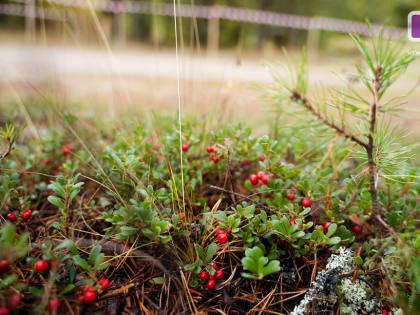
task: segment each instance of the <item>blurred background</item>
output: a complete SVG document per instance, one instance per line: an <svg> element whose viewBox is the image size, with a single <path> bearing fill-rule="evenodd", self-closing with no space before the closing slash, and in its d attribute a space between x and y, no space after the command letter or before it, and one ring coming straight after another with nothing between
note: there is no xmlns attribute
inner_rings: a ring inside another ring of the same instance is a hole
<svg viewBox="0 0 420 315"><path fill-rule="evenodd" d="M119 111L139 108L161 110L177 108L177 73L175 49L174 6L172 1L154 0L147 1L125 0L0 0L0 100L35 103L47 100L57 103L70 103L86 111L98 109L114 118ZM222 113L223 119L246 118L251 111L255 121L266 119L268 103L257 86L269 86L273 83L266 62L276 64L280 68L286 61L281 49L286 47L292 61L298 57L303 46L307 47L310 67L310 80L316 88L340 87L352 80L353 65L361 60L346 32L368 33L367 20L373 23L373 30L385 24L388 37L405 39L407 31L407 16L410 11L420 10L419 0L281 0L176 0L182 107L189 111L205 114L212 112ZM397 95L405 94L414 88L406 104L413 109L419 109L420 93L416 87L420 66L418 60L392 91ZM415 130L420 115L411 113L401 119L405 126ZM408 47L416 48L415 44L407 42Z"/></svg>

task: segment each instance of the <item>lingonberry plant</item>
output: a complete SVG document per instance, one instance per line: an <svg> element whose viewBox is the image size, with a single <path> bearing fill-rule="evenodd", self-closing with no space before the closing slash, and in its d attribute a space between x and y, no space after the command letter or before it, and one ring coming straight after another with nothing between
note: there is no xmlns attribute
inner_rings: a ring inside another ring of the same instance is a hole
<svg viewBox="0 0 420 315"><path fill-rule="evenodd" d="M44 313L84 313L107 312L116 307L122 312L136 312L138 307L145 313L259 313L296 314L306 307L304 313L377 314L401 310L414 315L419 309L420 236L417 227L420 186L418 166L415 160L409 161L411 146L395 143L400 134L386 123L387 116L400 107L385 99L387 90L414 58L380 36L369 45L356 36L352 37L367 63L356 67L356 76L361 84L335 90L325 99L316 98L307 86L305 62L289 75L290 82L276 74L276 85L270 89L278 110L276 120L286 116L284 123L270 125L269 135L257 135L247 126L234 123L211 123L210 118L184 117L180 134L178 121L163 114L154 114L147 118L130 115L111 123L99 117L86 117L60 112L60 125L52 124L36 104L27 110L42 135L21 134L22 141L16 137L19 123L24 119L9 106L4 112L15 122L2 127L5 153L1 155L0 199L0 312ZM309 121L301 117L302 110L314 118Z"/></svg>

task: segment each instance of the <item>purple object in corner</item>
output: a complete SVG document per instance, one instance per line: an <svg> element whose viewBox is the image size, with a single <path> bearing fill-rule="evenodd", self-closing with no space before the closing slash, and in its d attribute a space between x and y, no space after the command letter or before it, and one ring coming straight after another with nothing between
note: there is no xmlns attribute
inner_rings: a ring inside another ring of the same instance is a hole
<svg viewBox="0 0 420 315"><path fill-rule="evenodd" d="M413 14L411 17L411 34L412 38L420 39L420 14Z"/></svg>

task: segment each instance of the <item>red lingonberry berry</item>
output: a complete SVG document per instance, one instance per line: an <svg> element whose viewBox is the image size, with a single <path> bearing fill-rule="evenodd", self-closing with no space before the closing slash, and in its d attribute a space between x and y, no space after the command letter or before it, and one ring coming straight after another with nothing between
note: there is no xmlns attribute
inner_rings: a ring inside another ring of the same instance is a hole
<svg viewBox="0 0 420 315"><path fill-rule="evenodd" d="M49 259L49 263L51 267L52 268L58 268L60 264L60 261L57 259L51 259L50 261Z"/></svg>
<svg viewBox="0 0 420 315"><path fill-rule="evenodd" d="M49 160L47 159L45 159L41 161L41 165L46 166L49 164Z"/></svg>
<svg viewBox="0 0 420 315"><path fill-rule="evenodd" d="M213 279L209 279L206 285L207 290L208 289L211 289L215 287L216 283L217 282Z"/></svg>
<svg viewBox="0 0 420 315"><path fill-rule="evenodd" d="M311 202L309 198L306 198L302 199L301 203L303 207L310 207L311 203Z"/></svg>
<svg viewBox="0 0 420 315"><path fill-rule="evenodd" d="M209 153L214 152L214 148L209 146L209 147L206 148L206 151Z"/></svg>
<svg viewBox="0 0 420 315"><path fill-rule="evenodd" d="M223 234L227 234L227 230L226 230L222 228L218 228L216 233L218 234L216 235Z"/></svg>
<svg viewBox="0 0 420 315"><path fill-rule="evenodd" d="M58 165L54 167L53 172L55 174L59 173L60 169L61 169L60 166L58 166Z"/></svg>
<svg viewBox="0 0 420 315"><path fill-rule="evenodd" d="M358 225L354 225L352 228L355 233L360 233L361 231L361 227Z"/></svg>
<svg viewBox="0 0 420 315"><path fill-rule="evenodd" d="M82 287L82 292L84 293L88 291L92 291L96 292L96 288L94 287L88 286L86 285Z"/></svg>
<svg viewBox="0 0 420 315"><path fill-rule="evenodd" d="M216 165L219 161L219 157L216 156L212 158L213 161Z"/></svg>
<svg viewBox="0 0 420 315"><path fill-rule="evenodd" d="M38 260L35 264L35 267L36 271L41 272L43 272L49 269L49 264L46 260L40 259L42 260Z"/></svg>
<svg viewBox="0 0 420 315"><path fill-rule="evenodd" d="M189 146L189 145L185 143L183 144L182 145L182 151L186 152L187 150L188 152Z"/></svg>
<svg viewBox="0 0 420 315"><path fill-rule="evenodd" d="M0 272L3 272L7 270L8 268L9 270L10 264L8 260L7 260L0 260Z"/></svg>
<svg viewBox="0 0 420 315"><path fill-rule="evenodd" d="M298 224L297 223L295 220L291 219L289 221L290 226Z"/></svg>
<svg viewBox="0 0 420 315"><path fill-rule="evenodd" d="M293 194L288 194L286 197L287 199L291 201L295 199L295 195Z"/></svg>
<svg viewBox="0 0 420 315"><path fill-rule="evenodd" d="M228 240L228 238L226 234L219 234L218 233L217 238L219 244L223 244L227 242Z"/></svg>
<svg viewBox="0 0 420 315"><path fill-rule="evenodd" d="M386 309L382 309L381 312L382 315L389 315L389 313Z"/></svg>
<svg viewBox="0 0 420 315"><path fill-rule="evenodd" d="M219 159L224 159L224 155L222 153L219 157Z"/></svg>
<svg viewBox="0 0 420 315"><path fill-rule="evenodd" d="M26 221L31 217L32 213L33 212L29 209L26 209L21 215L22 220Z"/></svg>
<svg viewBox="0 0 420 315"><path fill-rule="evenodd" d="M224 276L224 274L222 270L217 270L214 275L214 278L217 279L222 279Z"/></svg>
<svg viewBox="0 0 420 315"><path fill-rule="evenodd" d="M98 281L100 285L102 290L106 290L109 286L110 285L110 281L106 278L102 278L98 280Z"/></svg>
<svg viewBox="0 0 420 315"><path fill-rule="evenodd" d="M21 304L21 295L19 294L12 294L9 298L8 305L10 309L15 309L17 307Z"/></svg>
<svg viewBox="0 0 420 315"><path fill-rule="evenodd" d="M249 179L252 185L256 185L257 184L259 180L256 174L251 174L249 177Z"/></svg>
<svg viewBox="0 0 420 315"><path fill-rule="evenodd" d="M85 303L84 296L85 295L81 294L77 296L76 297L76 301L77 299L78 303L82 304Z"/></svg>
<svg viewBox="0 0 420 315"><path fill-rule="evenodd" d="M0 315L9 315L10 313L8 309L6 307L0 306Z"/></svg>
<svg viewBox="0 0 420 315"><path fill-rule="evenodd" d="M259 161L263 162L265 159L265 157L264 156L260 156L259 159Z"/></svg>
<svg viewBox="0 0 420 315"><path fill-rule="evenodd" d="M202 270L199 274L200 279L204 280L208 280L210 278L210 274L205 270Z"/></svg>
<svg viewBox="0 0 420 315"><path fill-rule="evenodd" d="M53 310L57 311L61 306L61 301L59 299L55 298L53 298L53 300L52 298L48 304L48 309L53 311Z"/></svg>
<svg viewBox="0 0 420 315"><path fill-rule="evenodd" d="M67 155L71 153L73 149L73 147L69 144L65 145L62 149L62 153L63 155Z"/></svg>
<svg viewBox="0 0 420 315"><path fill-rule="evenodd" d="M83 295L84 299L84 300L86 303L90 303L95 301L97 297L97 294L95 290L93 289L89 289L85 291Z"/></svg>
<svg viewBox="0 0 420 315"><path fill-rule="evenodd" d="M214 270L218 270L218 267L216 263L215 262L211 262L209 265L212 267L213 267Z"/></svg>
<svg viewBox="0 0 420 315"><path fill-rule="evenodd" d="M263 178L262 176L261 180L264 185L267 185L269 177L269 175L263 175Z"/></svg>
<svg viewBox="0 0 420 315"><path fill-rule="evenodd" d="M258 173L257 171L257 177L260 181L262 179L264 175L265 175L263 171L259 171Z"/></svg>
<svg viewBox="0 0 420 315"><path fill-rule="evenodd" d="M249 165L251 163L247 160L243 160L242 163L243 166Z"/></svg>
<svg viewBox="0 0 420 315"><path fill-rule="evenodd" d="M17 218L15 214L13 213L8 213L6 217L9 221L14 222L18 219Z"/></svg>

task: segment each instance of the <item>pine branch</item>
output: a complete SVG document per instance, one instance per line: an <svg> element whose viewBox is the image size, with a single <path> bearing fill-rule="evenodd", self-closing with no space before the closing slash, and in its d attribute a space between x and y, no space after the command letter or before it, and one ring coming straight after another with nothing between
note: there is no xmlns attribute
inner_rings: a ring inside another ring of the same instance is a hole
<svg viewBox="0 0 420 315"><path fill-rule="evenodd" d="M295 90L292 94L291 98L302 105L320 120L328 126L336 131L340 135L347 138L365 148L368 148L368 144L364 142L344 129L335 124L334 122L323 116L319 110L304 96L296 91Z"/></svg>

